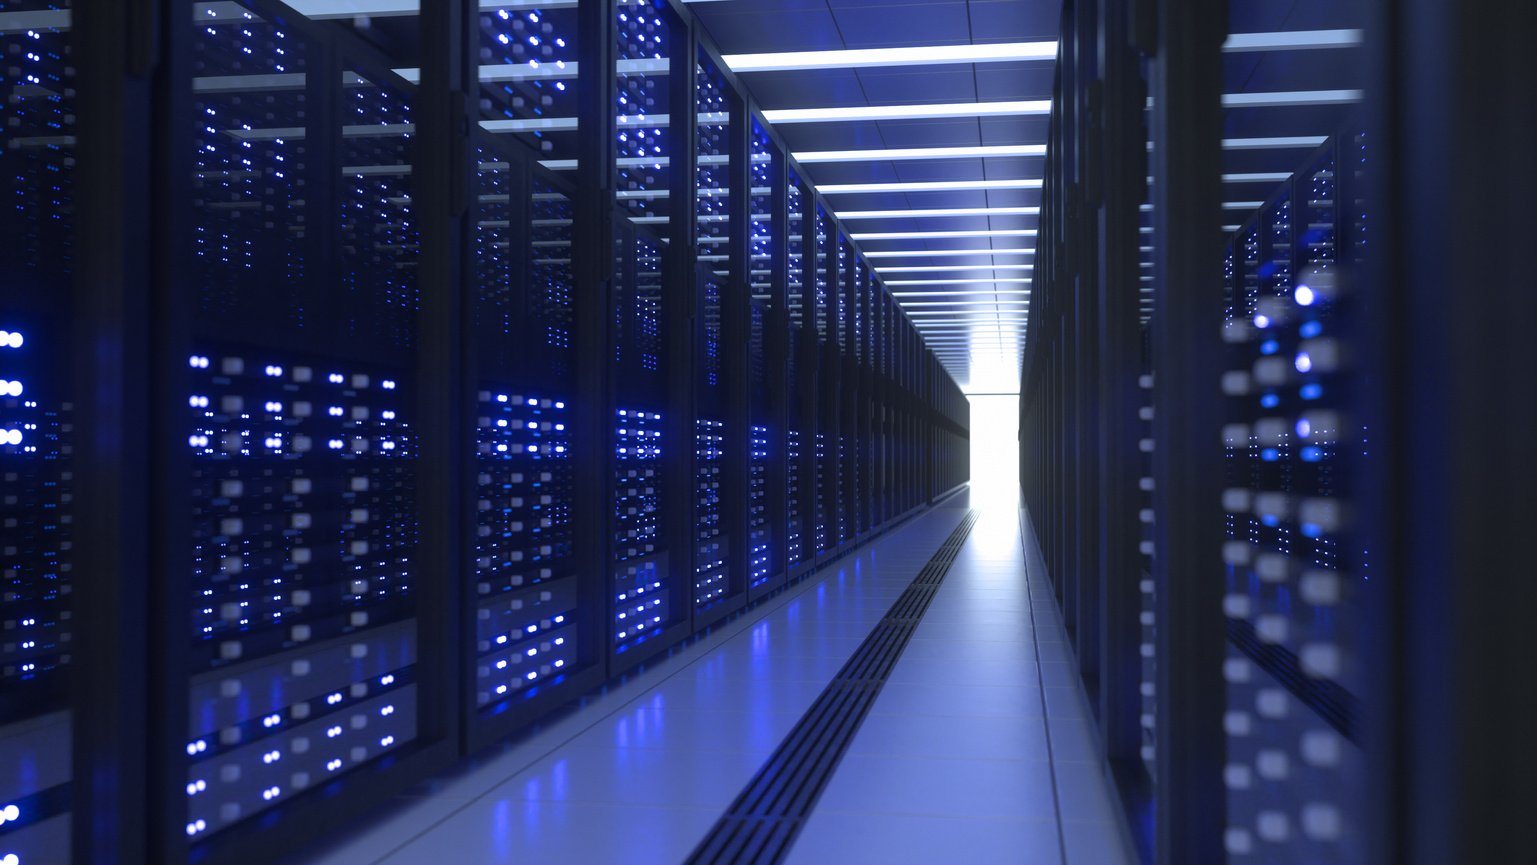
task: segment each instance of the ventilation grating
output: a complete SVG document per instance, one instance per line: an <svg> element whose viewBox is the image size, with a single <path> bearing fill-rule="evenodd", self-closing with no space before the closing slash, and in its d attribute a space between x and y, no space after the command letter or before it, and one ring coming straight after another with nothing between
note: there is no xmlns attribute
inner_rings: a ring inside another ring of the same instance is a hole
<svg viewBox="0 0 1537 865"><path fill-rule="evenodd" d="M858 648L688 859L687 865L766 865L782 862L895 665L977 519L977 511L971 510Z"/></svg>

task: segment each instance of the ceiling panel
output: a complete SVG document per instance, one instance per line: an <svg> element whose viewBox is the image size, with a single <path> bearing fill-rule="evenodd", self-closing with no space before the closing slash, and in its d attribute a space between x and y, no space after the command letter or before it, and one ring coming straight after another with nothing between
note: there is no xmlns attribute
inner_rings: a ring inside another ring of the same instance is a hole
<svg viewBox="0 0 1537 865"><path fill-rule="evenodd" d="M1054 64L1042 62L1013 64L978 64L974 67L978 99L985 101L1025 100L1047 100L1051 98L1054 79Z"/></svg>
<svg viewBox="0 0 1537 865"><path fill-rule="evenodd" d="M759 72L750 73L746 79L755 100L760 108L768 110L792 108L825 108L865 104L863 90L855 69L832 69L831 70ZM799 126L825 126L834 124L786 124L779 127L782 131Z"/></svg>
<svg viewBox="0 0 1537 865"><path fill-rule="evenodd" d="M968 7L972 36L975 43L1018 41L1048 41L1058 39L1061 4L1050 2L1025 2L1021 0L971 0Z"/></svg>
<svg viewBox="0 0 1537 865"><path fill-rule="evenodd" d="M999 371L1015 368L1022 339L1035 241L1035 214L914 215L851 219L846 226L872 264L963 386L968 386L975 354L992 390L999 389ZM739 1L695 4L694 11L727 54L954 45L1055 40L1060 5L1052 0L831 0L821 3ZM1014 60L996 63L821 69L791 72L744 72L742 79L762 108L781 109L941 104L1049 99L1054 62ZM1046 116L1017 116L778 124L777 129L793 152L1044 144L1049 123ZM814 185L1040 179L1044 164L1041 156L894 160L874 155L855 161L810 163L801 167L803 179ZM827 193L826 202L834 213L998 207L1039 207L1039 188ZM866 235L949 233L938 237L866 237ZM953 233L1013 231L1010 235L957 236Z"/></svg>
<svg viewBox="0 0 1537 865"><path fill-rule="evenodd" d="M1042 116L1028 116L1016 118L987 117L978 119L982 145L1039 144L1046 143L1048 138L1049 118Z"/></svg>
<svg viewBox="0 0 1537 865"><path fill-rule="evenodd" d="M894 4L888 1L883 3L853 6L833 3L833 15L848 48L883 48L972 43L966 2Z"/></svg>
<svg viewBox="0 0 1537 865"><path fill-rule="evenodd" d="M870 105L892 104L899 105L922 103L970 102L977 101L977 77L972 64L897 68L886 67L857 70Z"/></svg>
<svg viewBox="0 0 1537 865"><path fill-rule="evenodd" d="M702 4L692 7L702 20L708 20L708 33L723 54L756 53L841 49L845 47L831 11L821 2L791 4L801 8L778 10L765 8L765 4L754 2ZM718 8L704 9L705 5Z"/></svg>

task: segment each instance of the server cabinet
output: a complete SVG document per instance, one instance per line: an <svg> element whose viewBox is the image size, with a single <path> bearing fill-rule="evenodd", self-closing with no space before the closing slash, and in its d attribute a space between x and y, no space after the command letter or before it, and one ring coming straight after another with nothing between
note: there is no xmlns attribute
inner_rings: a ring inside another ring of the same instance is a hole
<svg viewBox="0 0 1537 865"><path fill-rule="evenodd" d="M732 567L734 538L726 518L732 485L727 444L730 391L727 381L727 345L724 337L723 306L726 301L724 281L703 268L696 273L696 313L694 319L695 388L694 495L692 556L693 572L693 610L697 621L708 611L743 591L741 569Z"/></svg>
<svg viewBox="0 0 1537 865"><path fill-rule="evenodd" d="M810 197L797 175L791 170L787 183L786 269L788 326L786 344L786 491L785 495L786 563L789 579L799 576L814 562L817 545L818 488L815 455L815 330L815 275L808 272L814 261L814 241L807 232Z"/></svg>
<svg viewBox="0 0 1537 865"><path fill-rule="evenodd" d="M815 389L814 431L812 445L815 465L813 553L820 560L836 546L836 501L837 489L835 435L837 368L829 352L828 343L834 339L832 317L833 292L828 285L837 255L832 248L831 221L819 203L808 215L814 231L814 257L810 263L811 281L810 307L814 340L809 345L815 357L814 372L808 380Z"/></svg>
<svg viewBox="0 0 1537 865"><path fill-rule="evenodd" d="M748 435L736 402L744 390L740 377L745 360L741 318L747 302L744 283L731 270L733 231L739 234L747 228L736 219L731 178L742 157L733 146L733 102L715 61L700 47L694 57L695 157L694 188L697 261L694 274L693 343L694 492L692 547L694 627L699 628L729 611L747 588L741 519L745 512L742 451Z"/></svg>
<svg viewBox="0 0 1537 865"><path fill-rule="evenodd" d="M873 499L873 451L872 414L873 384L870 366L872 326L870 311L870 268L863 259L856 259L855 306L854 330L859 391L855 421L858 437L856 456L858 467L857 485L855 494L856 514L855 530L857 535L863 535L874 528L877 508Z"/></svg>
<svg viewBox="0 0 1537 865"><path fill-rule="evenodd" d="M687 28L666 4L620 3L613 8L617 77L615 113L615 205L612 297L615 319L613 385L616 396L615 551L610 673L627 669L689 631L694 600L691 558L694 420L688 397L692 386L689 320L693 310L692 274L696 264L686 242L693 234L694 150L691 124L661 123L694 101L692 52Z"/></svg>
<svg viewBox="0 0 1537 865"><path fill-rule="evenodd" d="M614 227L615 242L612 296L614 301L614 379L616 392L621 395L616 410L616 467L613 482L614 532L613 619L610 625L611 648L622 668L632 663L622 655L648 643L662 643L671 629L689 623L692 597L687 554L679 566L667 520L677 509L669 506L668 498L678 485L667 483L666 471L679 461L668 459L675 447L670 441L663 411L669 411L670 339L664 308L663 263L665 248L660 238L626 218L618 218Z"/></svg>
<svg viewBox="0 0 1537 865"><path fill-rule="evenodd" d="M833 232L834 269L830 276L832 338L828 343L829 357L837 372L838 390L830 406L836 427L829 440L830 456L836 483L832 541L840 553L852 537L854 522L854 496L856 488L855 431L853 404L857 399L857 383L851 356L854 349L852 335L854 312L852 297L856 275L854 254L845 234L840 227Z"/></svg>
<svg viewBox="0 0 1537 865"><path fill-rule="evenodd" d="M8 123L0 127L0 166L8 205L0 215L0 344L0 519L5 536L0 548L0 621L0 797L4 850L22 861L70 861L74 813L72 750L77 603L90 603L92 584L78 585L74 551L77 486L74 478L76 338L73 325L77 235L75 154L79 37L66 3L9 4L0 14L0 47L8 61L0 70Z"/></svg>
<svg viewBox="0 0 1537 865"><path fill-rule="evenodd" d="M1358 697L1366 683L1359 649L1364 549L1344 520L1352 451L1362 447L1359 434L1346 422L1352 386L1344 321L1349 315L1348 280L1364 222L1339 168L1342 150L1359 166L1365 153L1359 137L1347 134L1326 144L1235 234L1228 252L1223 429L1225 474L1224 523L1227 712L1247 719L1248 730L1228 730L1227 764L1271 781L1281 760L1297 768L1281 783L1228 783L1226 847L1236 860L1260 845L1285 857L1324 862L1354 862L1365 858L1359 800L1364 791L1365 756L1357 747ZM1274 823L1299 814L1303 831L1277 837Z"/></svg>
<svg viewBox="0 0 1537 865"><path fill-rule="evenodd" d="M785 167L777 147L760 121L752 117L749 147L750 220L751 242L748 258L748 284L750 295L748 353L749 488L747 509L749 600L753 600L783 585L787 568L786 518L787 446L786 405L789 395L785 358L789 323L786 308L784 245Z"/></svg>
<svg viewBox="0 0 1537 865"><path fill-rule="evenodd" d="M163 512L156 515L166 554L156 602L167 612L168 633L150 635L164 658L151 778L160 856L234 859L285 844L268 826L314 827L355 811L457 752L451 715L456 689L451 595L422 551L444 548L446 525L423 519L430 473L451 473L453 419L428 413L442 367L444 331L423 332L443 295L424 299L417 275L422 240L416 209L416 85L394 70L417 60L409 51L388 56L344 25L309 21L280 4L252 3L208 7L169 3L171 60L167 103L171 248L162 355L180 358L175 368L155 367L163 393L179 405L155 452L165 471Z"/></svg>
<svg viewBox="0 0 1537 865"><path fill-rule="evenodd" d="M531 161L525 153L481 133L476 140L475 325L474 427L475 557L470 575L474 630L469 718L471 742L488 741L532 719L575 692L600 680L605 672L602 610L607 596L581 567L576 553L578 525L590 525L596 504L578 499L575 476L576 444L593 433L576 425L578 399L589 398L576 388L575 313L573 279L574 189L560 176ZM489 16L493 33L506 18Z"/></svg>

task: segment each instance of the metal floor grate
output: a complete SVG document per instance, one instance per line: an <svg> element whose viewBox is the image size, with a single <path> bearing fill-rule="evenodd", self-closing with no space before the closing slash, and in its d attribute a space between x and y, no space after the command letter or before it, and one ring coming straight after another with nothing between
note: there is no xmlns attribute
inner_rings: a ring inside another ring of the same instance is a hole
<svg viewBox="0 0 1537 865"><path fill-rule="evenodd" d="M685 865L767 865L783 861L913 633L977 519L978 511L971 510L848 660L688 859Z"/></svg>

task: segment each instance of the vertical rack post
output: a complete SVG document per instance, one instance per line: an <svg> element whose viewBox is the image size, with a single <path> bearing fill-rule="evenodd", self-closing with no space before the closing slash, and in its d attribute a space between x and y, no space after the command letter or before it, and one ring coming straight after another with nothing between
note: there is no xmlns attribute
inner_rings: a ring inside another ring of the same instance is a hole
<svg viewBox="0 0 1537 865"><path fill-rule="evenodd" d="M1224 690L1221 669L1225 640L1222 616L1220 483L1219 393L1213 377L1219 365L1222 240L1220 232L1221 46L1226 36L1226 0L1167 0L1158 6L1158 53L1153 63L1153 156L1155 235L1163 241L1155 268L1155 303L1152 327L1155 398L1153 469L1156 608L1158 673L1157 776L1157 862L1161 865L1223 861L1224 810L1216 805L1222 798Z"/></svg>

